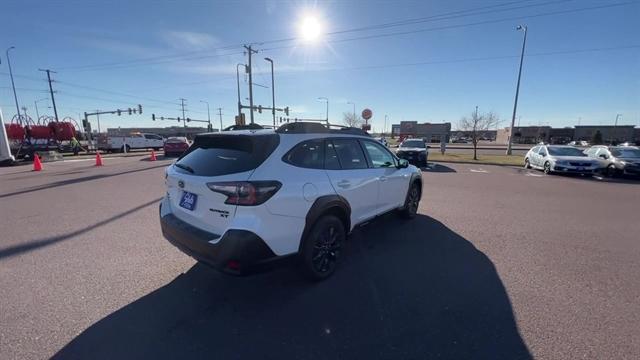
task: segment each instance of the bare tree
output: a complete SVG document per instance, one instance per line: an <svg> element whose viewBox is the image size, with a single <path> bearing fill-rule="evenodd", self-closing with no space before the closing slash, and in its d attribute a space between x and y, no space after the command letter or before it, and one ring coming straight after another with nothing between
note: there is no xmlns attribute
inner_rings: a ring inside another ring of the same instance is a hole
<svg viewBox="0 0 640 360"><path fill-rule="evenodd" d="M362 124L364 120L358 115L351 112L344 112L343 115L343 121L346 126L354 127L358 127Z"/></svg>
<svg viewBox="0 0 640 360"><path fill-rule="evenodd" d="M499 118L495 113L491 112L479 114L475 111L468 117L463 117L459 123L459 130L467 131L471 131L471 137L474 153L473 159L477 161L477 145L480 139L485 137L488 131L492 128L496 127L500 122Z"/></svg>

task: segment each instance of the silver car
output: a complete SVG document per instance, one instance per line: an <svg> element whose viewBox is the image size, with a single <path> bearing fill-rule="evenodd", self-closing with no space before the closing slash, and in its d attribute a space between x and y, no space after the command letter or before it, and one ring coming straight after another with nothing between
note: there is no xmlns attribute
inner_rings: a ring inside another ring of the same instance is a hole
<svg viewBox="0 0 640 360"><path fill-rule="evenodd" d="M625 174L629 175L640 176L640 148L629 146L594 146L584 151L588 156L599 161L607 176L613 176Z"/></svg>
<svg viewBox="0 0 640 360"><path fill-rule="evenodd" d="M572 146L552 145L538 145L529 150L525 156L524 163L525 169L533 168L543 170L546 175L554 172L561 173L593 174L598 172L601 168L599 161L590 158L581 150Z"/></svg>

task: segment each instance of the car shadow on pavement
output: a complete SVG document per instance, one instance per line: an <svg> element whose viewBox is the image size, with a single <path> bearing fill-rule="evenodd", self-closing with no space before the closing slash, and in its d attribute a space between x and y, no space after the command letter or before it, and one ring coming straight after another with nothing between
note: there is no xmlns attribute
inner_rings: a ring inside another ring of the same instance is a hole
<svg viewBox="0 0 640 360"><path fill-rule="evenodd" d="M184 358L251 359L422 359L427 358L528 359L532 358L518 331L508 296L492 262L468 241L433 218L421 215L407 222L390 215L354 232L346 247L344 260L335 275L322 283L310 283L300 277L294 267L250 277L238 278L223 275L198 264L166 285L131 303L100 320L81 333L53 357L61 359Z"/></svg>
<svg viewBox="0 0 640 360"><path fill-rule="evenodd" d="M435 163L429 163L429 165L420 169L424 172L443 173L453 173L457 172L456 170L450 167L441 164Z"/></svg>

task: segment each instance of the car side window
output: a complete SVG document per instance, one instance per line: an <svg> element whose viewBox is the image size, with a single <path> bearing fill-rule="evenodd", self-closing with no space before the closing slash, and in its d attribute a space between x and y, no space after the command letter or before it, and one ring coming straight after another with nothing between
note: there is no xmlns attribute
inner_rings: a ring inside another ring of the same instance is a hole
<svg viewBox="0 0 640 360"><path fill-rule="evenodd" d="M302 142L292 148L283 158L284 161L292 165L305 168L320 169L324 169L324 141L321 139L315 139Z"/></svg>
<svg viewBox="0 0 640 360"><path fill-rule="evenodd" d="M532 154L533 153L538 153L538 152L540 148L540 147L537 146L531 149Z"/></svg>
<svg viewBox="0 0 640 360"><path fill-rule="evenodd" d="M393 157L381 144L370 141L362 141L362 142L371 162L371 165L375 168L391 167L395 166L395 162Z"/></svg>
<svg viewBox="0 0 640 360"><path fill-rule="evenodd" d="M340 170L341 166L333 142L329 140L325 140L325 154L324 165L325 169L330 170Z"/></svg>
<svg viewBox="0 0 640 360"><path fill-rule="evenodd" d="M539 151L538 152L539 155L546 156L547 153L545 148L544 147L540 147Z"/></svg>
<svg viewBox="0 0 640 360"><path fill-rule="evenodd" d="M596 156L598 157L602 157L600 156L605 155L606 158L610 157L609 156L607 149L602 148L600 149L599 149Z"/></svg>
<svg viewBox="0 0 640 360"><path fill-rule="evenodd" d="M340 163L342 170L355 169L363 169L368 168L368 165L361 147L359 143L356 139L335 139L332 141Z"/></svg>

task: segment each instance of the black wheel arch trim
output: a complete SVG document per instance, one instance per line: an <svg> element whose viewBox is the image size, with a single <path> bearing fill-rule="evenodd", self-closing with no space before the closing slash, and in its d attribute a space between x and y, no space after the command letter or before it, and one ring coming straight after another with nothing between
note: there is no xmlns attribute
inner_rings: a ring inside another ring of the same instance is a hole
<svg viewBox="0 0 640 360"><path fill-rule="evenodd" d="M422 194L422 178L420 174L418 173L412 173L411 176L407 190L404 203L403 204L406 204L409 196L409 193L413 184L414 184L417 180L420 193L421 196ZM404 209L404 205L403 206Z"/></svg>
<svg viewBox="0 0 640 360"><path fill-rule="evenodd" d="M301 251L303 242L313 226L319 218L335 208L345 213L345 219L341 219L345 222L345 231L349 233L351 226L351 208L347 200L343 197L339 195L325 195L317 198L312 205L305 218L305 226L300 240L299 251Z"/></svg>

